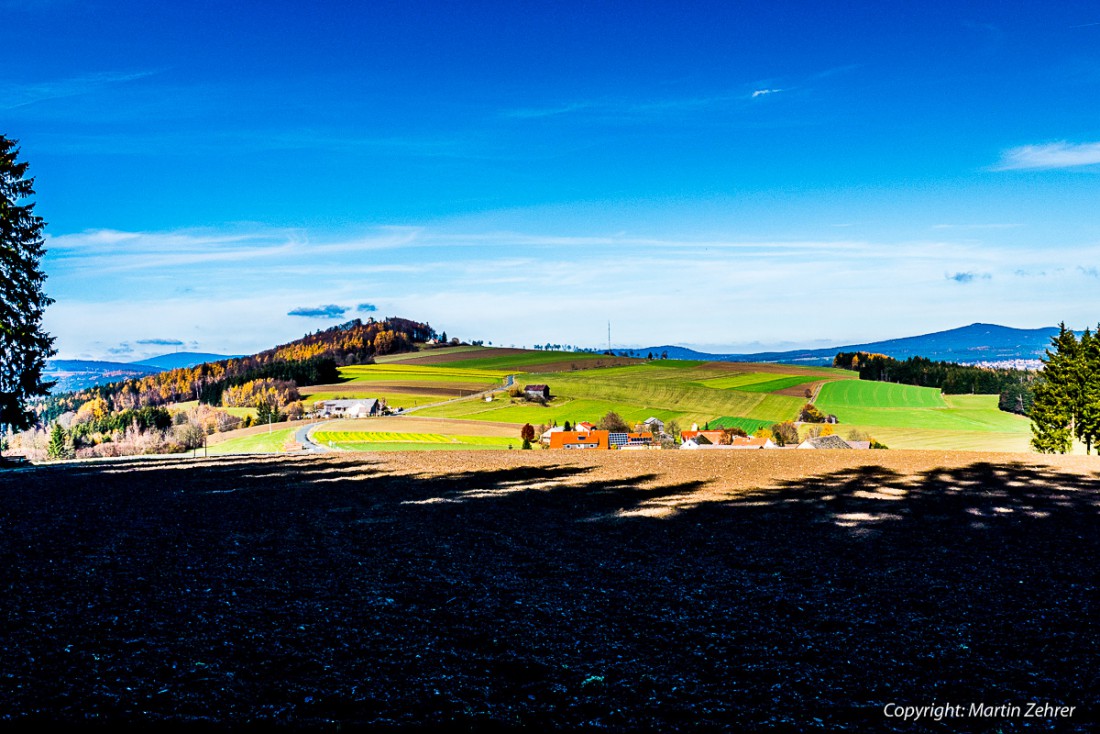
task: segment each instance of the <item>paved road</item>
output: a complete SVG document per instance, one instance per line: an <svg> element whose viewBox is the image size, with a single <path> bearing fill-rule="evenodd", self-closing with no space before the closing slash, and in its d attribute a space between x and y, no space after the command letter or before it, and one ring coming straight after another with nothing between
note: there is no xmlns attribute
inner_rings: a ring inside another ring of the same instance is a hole
<svg viewBox="0 0 1100 734"><path fill-rule="evenodd" d="M323 423L317 422L305 425L298 429L295 434L295 440L302 445L304 451L314 453L325 453L334 450L326 446L316 443L311 439L310 435L311 431Z"/></svg>

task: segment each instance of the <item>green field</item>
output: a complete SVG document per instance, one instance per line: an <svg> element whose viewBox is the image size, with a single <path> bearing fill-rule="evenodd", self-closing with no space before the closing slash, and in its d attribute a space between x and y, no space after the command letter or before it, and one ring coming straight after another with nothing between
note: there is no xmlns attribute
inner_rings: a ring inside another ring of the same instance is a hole
<svg viewBox="0 0 1100 734"><path fill-rule="evenodd" d="M518 446L520 442L517 438L461 435L447 435L436 433L428 433L368 431L331 431L317 430L310 436L314 442L343 450L357 451L406 449L411 450L474 449L506 449L510 446Z"/></svg>
<svg viewBox="0 0 1100 734"><path fill-rule="evenodd" d="M489 387L500 385L511 371L504 369L473 369L464 367L460 368L447 365L385 364L381 365L361 365L341 367L338 372L343 380L350 382L404 382L432 384L437 383L482 383Z"/></svg>
<svg viewBox="0 0 1100 734"><path fill-rule="evenodd" d="M707 379L697 383L703 386L716 389L735 389L743 391L767 393L819 380L823 378L815 375L785 375L774 373L751 372Z"/></svg>
<svg viewBox="0 0 1100 734"><path fill-rule="evenodd" d="M818 408L827 413L834 413L840 416L840 411L850 408L874 408L878 409L901 408L939 408L947 406L939 389L918 387L893 383L858 380L830 382L823 386L816 402Z"/></svg>
<svg viewBox="0 0 1100 734"><path fill-rule="evenodd" d="M247 453L279 453L284 451L286 443L292 439L297 428L281 428L245 436L235 437L222 442L208 446L207 451L210 455L217 455Z"/></svg>
<svg viewBox="0 0 1100 734"><path fill-rule="evenodd" d="M517 385L533 382L549 384L554 399L546 406L503 399L492 402L464 401L419 410L417 415L519 423L546 424L583 421L597 422L607 412L614 411L631 424L653 416L666 421L675 420L683 427L694 422L699 424L723 416L751 419L769 424L794 419L805 398L737 389L730 384L750 385L777 381L784 386L822 379L819 374L796 367L789 368L792 374L762 373L742 374L724 366L706 366L700 362L686 363L660 360L635 365L553 373L521 373L516 376ZM497 366L508 366L503 357L493 363ZM719 387L709 386L718 380Z"/></svg>
<svg viewBox="0 0 1100 734"><path fill-rule="evenodd" d="M762 428L768 428L775 421L766 421L748 418L729 416L724 416L710 420L707 425L710 429L735 427L740 428L751 436L758 430Z"/></svg>
<svg viewBox="0 0 1100 734"><path fill-rule="evenodd" d="M943 395L935 389L866 381L824 384L816 404L823 412L835 414L841 422L836 431L842 435L854 428L870 435L892 448L1024 451L1029 450L1030 424L1027 418L998 410L998 395Z"/></svg>

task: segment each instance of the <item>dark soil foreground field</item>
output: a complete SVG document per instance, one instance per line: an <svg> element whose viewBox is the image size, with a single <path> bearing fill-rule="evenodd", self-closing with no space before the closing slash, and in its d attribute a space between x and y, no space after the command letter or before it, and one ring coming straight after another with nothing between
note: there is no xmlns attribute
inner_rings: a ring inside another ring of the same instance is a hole
<svg viewBox="0 0 1100 734"><path fill-rule="evenodd" d="M49 723L150 729L443 730L737 731L762 729L940 731L1097 730L1100 460L905 452L530 452L526 451L98 463L0 471L0 727L27 728ZM905 723L894 706L960 706ZM1075 708L1066 716L1027 716L1031 703ZM1020 707L978 712L971 705Z"/></svg>

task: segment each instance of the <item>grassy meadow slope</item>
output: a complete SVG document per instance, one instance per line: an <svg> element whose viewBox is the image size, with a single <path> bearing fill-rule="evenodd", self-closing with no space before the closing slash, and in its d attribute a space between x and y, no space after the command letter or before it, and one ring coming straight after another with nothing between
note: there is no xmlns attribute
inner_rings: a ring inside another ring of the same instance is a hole
<svg viewBox="0 0 1100 734"><path fill-rule="evenodd" d="M457 402L421 410L418 414L444 417L483 419L517 423L546 424L597 420L608 411L616 412L629 422L641 421L652 416L666 421L675 420L683 427L705 423L724 416L751 418L771 423L793 419L805 397L779 394L778 390L826 378L850 378L851 373L844 374L796 367L784 368L784 373L760 373L757 366L660 360L624 366L549 372L523 372L516 376L517 383L536 382L549 384L554 397L547 406L506 400ZM503 370L509 365L504 358L482 361ZM517 366L527 367L538 362L527 356ZM760 390L758 385L774 384L776 392Z"/></svg>
<svg viewBox="0 0 1100 734"><path fill-rule="evenodd" d="M936 389L865 381L843 383L830 383L823 386L816 404L823 412L836 414L843 428L850 427L868 433L892 448L1028 451L1030 436L1030 422L1026 417L999 411L997 395L943 395Z"/></svg>

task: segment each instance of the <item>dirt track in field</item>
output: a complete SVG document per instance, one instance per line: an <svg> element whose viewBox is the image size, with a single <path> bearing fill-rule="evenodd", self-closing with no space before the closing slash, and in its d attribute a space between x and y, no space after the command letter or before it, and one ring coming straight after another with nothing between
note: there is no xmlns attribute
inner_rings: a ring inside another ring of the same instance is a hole
<svg viewBox="0 0 1100 734"><path fill-rule="evenodd" d="M0 647L0 726L154 730L409 731L716 732L739 731L1095 731L1100 690L1100 532L1100 462L1095 457L891 451L511 451L100 461L0 472L0 571L4 616ZM908 724L884 717L884 706L1031 702L1075 707L1074 716L1059 720L1013 716Z"/></svg>
<svg viewBox="0 0 1100 734"><path fill-rule="evenodd" d="M530 365L518 365L513 371L517 373L525 372L532 373L543 373L569 371L575 366L578 370L595 368L598 362L600 367L622 366L643 363L647 360L636 358L602 356L579 355L575 358L564 357L560 360L549 363ZM412 364L421 365L446 364L455 363L455 367L462 367L462 362L468 360L532 354L537 352L529 350L510 348L486 348L479 350L474 350L449 354L418 356L407 361Z"/></svg>
<svg viewBox="0 0 1100 734"><path fill-rule="evenodd" d="M802 374L820 375L832 379L854 379L825 368L809 366L798 366L775 363L725 362L716 361L705 363L698 368L700 369L735 372L740 373L775 373L783 375Z"/></svg>
<svg viewBox="0 0 1100 734"><path fill-rule="evenodd" d="M392 394L396 393L416 395L437 396L445 398L467 396L499 387L499 384L470 382L442 384L438 382L420 383L411 380L399 382L367 381L312 386L298 389L303 397L325 393L347 394L351 395Z"/></svg>
<svg viewBox="0 0 1100 734"><path fill-rule="evenodd" d="M417 365L447 364L454 362L461 362L466 360L527 354L529 350L510 348L500 348L488 347L486 348L453 353L431 354L417 353L416 356L404 361Z"/></svg>
<svg viewBox="0 0 1100 734"><path fill-rule="evenodd" d="M434 418L409 415L408 416L382 417L363 419L335 419L324 424L318 430L341 431L367 431L417 433L438 433L450 435L464 435L506 437L514 437L519 442L520 425L509 423L441 418ZM463 458L455 460L460 463L467 459Z"/></svg>

